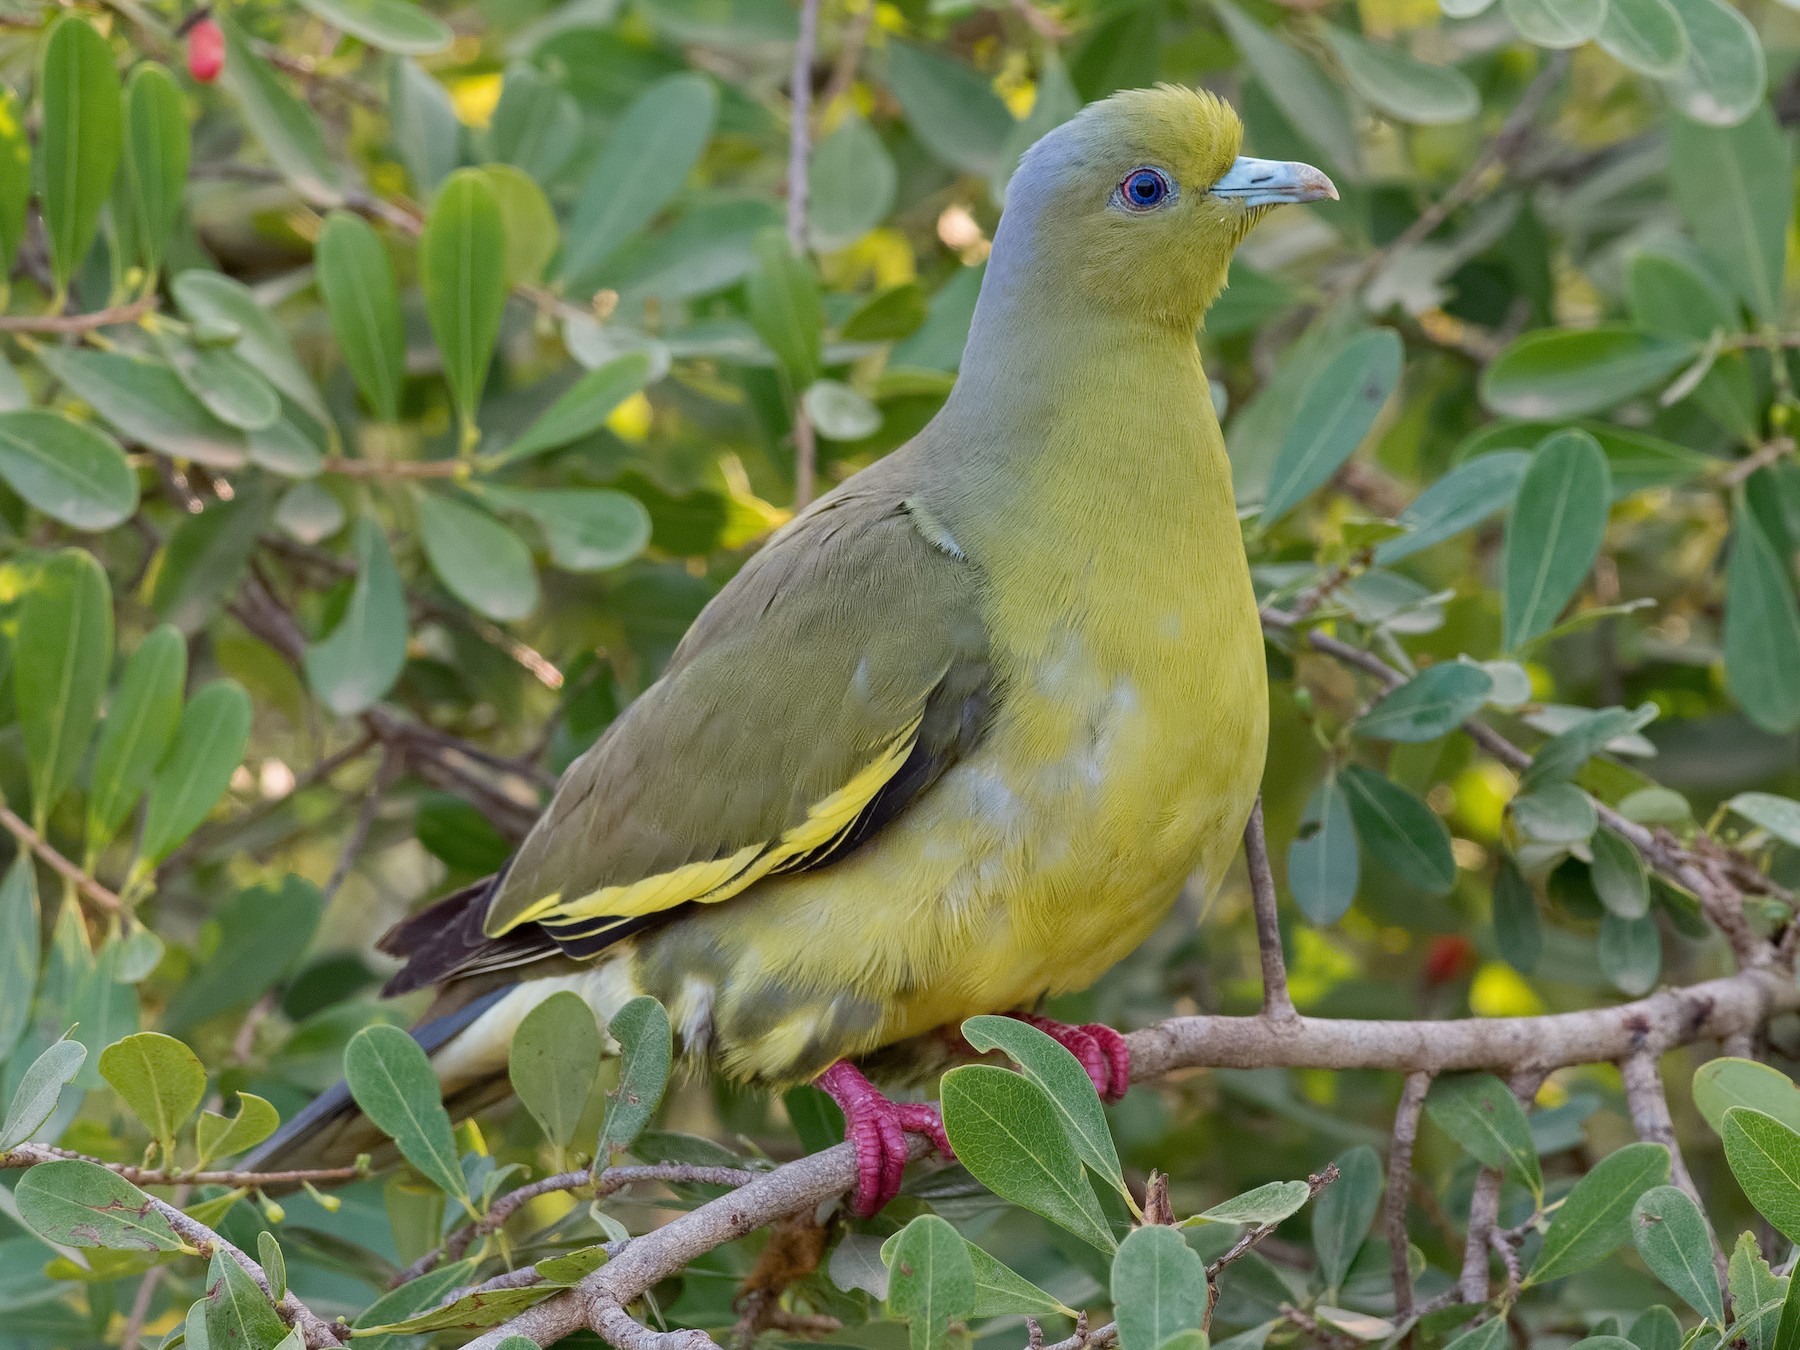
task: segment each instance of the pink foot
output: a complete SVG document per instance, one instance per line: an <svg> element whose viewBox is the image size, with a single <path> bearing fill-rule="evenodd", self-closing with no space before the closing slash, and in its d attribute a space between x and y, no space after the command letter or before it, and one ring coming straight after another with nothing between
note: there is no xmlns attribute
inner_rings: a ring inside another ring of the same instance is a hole
<svg viewBox="0 0 1800 1350"><path fill-rule="evenodd" d="M909 1152L905 1134L921 1134L944 1158L954 1158L937 1106L926 1103L897 1103L882 1095L859 1070L846 1061L838 1061L816 1081L839 1105L846 1119L845 1139L854 1146L859 1176L853 1198L853 1212L862 1219L873 1216L898 1194Z"/></svg>
<svg viewBox="0 0 1800 1350"><path fill-rule="evenodd" d="M1130 1081L1130 1052L1124 1036L1112 1028L1099 1024L1069 1025L1034 1014L1014 1012L1011 1016L1044 1032L1074 1055L1088 1074L1103 1101L1116 1101L1124 1096Z"/></svg>

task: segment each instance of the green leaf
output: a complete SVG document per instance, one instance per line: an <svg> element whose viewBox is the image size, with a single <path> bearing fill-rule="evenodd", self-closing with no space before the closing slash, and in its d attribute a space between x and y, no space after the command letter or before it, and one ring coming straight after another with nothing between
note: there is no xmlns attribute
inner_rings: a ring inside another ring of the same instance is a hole
<svg viewBox="0 0 1800 1350"><path fill-rule="evenodd" d="M783 231L773 226L759 233L754 244L758 267L748 276L746 288L751 324L782 365L796 388L803 389L818 378L821 355L822 314L817 279L809 262L791 253Z"/></svg>
<svg viewBox="0 0 1800 1350"><path fill-rule="evenodd" d="M257 293L235 279L209 270L193 269L179 273L170 290L183 314L195 324L237 331L232 353L250 366L282 394L321 423L332 420L323 399L289 337Z"/></svg>
<svg viewBox="0 0 1800 1350"><path fill-rule="evenodd" d="M1406 742L1432 741L1449 733L1481 708L1492 690L1492 679L1482 667L1466 662L1445 661L1429 667L1405 683L1389 691L1352 726L1356 734L1370 738Z"/></svg>
<svg viewBox="0 0 1800 1350"><path fill-rule="evenodd" d="M1522 482L1506 528L1503 562L1505 625L1504 647L1510 652L1549 629L1585 580L1599 552L1607 523L1610 486L1606 460L1597 443L1583 431L1567 431L1550 436L1539 448Z"/></svg>
<svg viewBox="0 0 1800 1350"><path fill-rule="evenodd" d="M69 1159L38 1164L27 1171L13 1192L19 1214L30 1228L47 1241L65 1246L150 1251L178 1251L183 1245L147 1193L102 1166L85 1160Z"/></svg>
<svg viewBox="0 0 1800 1350"><path fill-rule="evenodd" d="M404 55L422 55L440 51L451 45L454 35L448 25L408 0L301 0L305 7L326 23L379 49Z"/></svg>
<svg viewBox="0 0 1800 1350"><path fill-rule="evenodd" d="M527 1014L512 1037L509 1053L509 1078L515 1093L562 1159L574 1142L581 1115L597 1079L601 1055L600 1031L592 1008L578 994L565 990L552 994Z"/></svg>
<svg viewBox="0 0 1800 1350"><path fill-rule="evenodd" d="M1368 1146L1358 1146L1341 1155L1336 1161L1340 1178L1324 1191L1315 1205L1313 1220L1313 1243L1319 1259L1320 1273L1329 1291L1338 1291L1368 1235L1381 1200L1383 1171L1378 1156Z"/></svg>
<svg viewBox="0 0 1800 1350"><path fill-rule="evenodd" d="M208 1267L204 1317L209 1345L224 1350L277 1350L287 1337L289 1330L257 1283L234 1257L223 1251L215 1253Z"/></svg>
<svg viewBox="0 0 1800 1350"><path fill-rule="evenodd" d="M1386 867L1434 896L1448 894L1455 886L1456 868L1447 828L1425 802L1377 772L1362 765L1347 765L1340 775L1360 843Z"/></svg>
<svg viewBox="0 0 1800 1350"><path fill-rule="evenodd" d="M1601 829L1592 836L1592 853L1591 878L1595 891L1609 912L1623 919L1638 919L1649 913L1649 888L1647 871L1637 850L1623 838L1609 830Z"/></svg>
<svg viewBox="0 0 1800 1350"><path fill-rule="evenodd" d="M1646 249L1631 257L1627 281L1632 320L1640 329L1655 336L1705 343L1716 331L1735 332L1742 326L1737 304L1712 277L1678 253Z"/></svg>
<svg viewBox="0 0 1800 1350"><path fill-rule="evenodd" d="M1541 1204L1543 1193L1543 1181L1536 1148L1525 1112L1512 1091L1497 1077L1481 1072L1440 1077L1432 1084L1424 1106L1432 1121L1478 1161L1488 1167L1501 1169L1528 1188Z"/></svg>
<svg viewBox="0 0 1800 1350"><path fill-rule="evenodd" d="M1496 945L1502 957L1522 974L1531 974L1536 968L1542 947L1535 893L1510 855L1502 855L1493 890L1493 920Z"/></svg>
<svg viewBox="0 0 1800 1350"><path fill-rule="evenodd" d="M286 1289L286 1272L285 1259L278 1242L270 1232L265 1230L258 1233L258 1263L262 1268L268 1284L271 1298L277 1302L284 1296Z"/></svg>
<svg viewBox="0 0 1800 1350"><path fill-rule="evenodd" d="M1026 1077L1045 1092L1072 1146L1085 1163L1122 1193L1126 1191L1121 1164L1094 1084L1072 1052L1035 1027L1012 1017L985 1015L966 1020L962 1027L964 1039L977 1051L1001 1050L1014 1060Z"/></svg>
<svg viewBox="0 0 1800 1350"><path fill-rule="evenodd" d="M1059 1120L1057 1110L1043 1089L1024 1076L992 1066L966 1065L953 1069L942 1078L941 1099L946 1131L958 1157L977 1180L998 1195L1042 1215L1106 1252L1116 1246L1076 1153Z"/></svg>
<svg viewBox="0 0 1800 1350"><path fill-rule="evenodd" d="M1724 1308L1713 1264L1713 1243L1711 1231L1697 1204L1680 1188L1670 1185L1653 1188L1639 1197L1632 1211L1633 1240L1639 1255L1653 1274L1704 1317L1723 1325Z"/></svg>
<svg viewBox="0 0 1800 1350"><path fill-rule="evenodd" d="M252 707L248 694L235 680L223 679L207 684L190 699L182 715L173 747L157 772L148 794L140 852L145 863L160 863L205 820L225 792L234 772L242 762L251 729Z"/></svg>
<svg viewBox="0 0 1800 1350"><path fill-rule="evenodd" d="M1761 792L1745 792L1736 794L1725 803L1730 809L1789 846L1800 847L1800 803L1788 798Z"/></svg>
<svg viewBox="0 0 1800 1350"><path fill-rule="evenodd" d="M537 607L540 596L537 577L529 549L516 533L490 514L444 492L426 490L417 495L419 529L426 555L439 580L458 598L480 613L501 621L523 618Z"/></svg>
<svg viewBox="0 0 1800 1350"><path fill-rule="evenodd" d="M164 1167L172 1165L176 1137L205 1095L207 1075L195 1053L185 1043L160 1033L145 1032L127 1037L107 1047L98 1058L99 1072L158 1143Z"/></svg>
<svg viewBox="0 0 1800 1350"><path fill-rule="evenodd" d="M501 206L488 179L477 170L460 170L445 179L428 214L419 242L420 278L428 321L442 355L445 375L461 420L465 445L473 446L476 418L507 295L504 265L506 242Z"/></svg>
<svg viewBox="0 0 1800 1350"><path fill-rule="evenodd" d="M388 88L389 134L397 158L405 169L417 197L427 201L463 160L464 129L445 85L410 59L397 57L389 62L390 79Z"/></svg>
<svg viewBox="0 0 1800 1350"><path fill-rule="evenodd" d="M562 447L599 431L618 406L649 383L650 363L643 353L630 353L605 363L587 372L540 414L521 435L498 452L484 458L484 465L495 468Z"/></svg>
<svg viewBox="0 0 1800 1350"><path fill-rule="evenodd" d="M239 1108L230 1119L211 1111L203 1111L196 1124L196 1140L201 1163L248 1152L273 1134L280 1124L280 1117L273 1105L263 1098L240 1090L236 1093Z"/></svg>
<svg viewBox="0 0 1800 1350"><path fill-rule="evenodd" d="M234 351L226 347L195 345L172 333L160 331L154 335L155 347L183 385L215 418L242 431L263 431L274 426L281 416L281 402L273 386Z"/></svg>
<svg viewBox="0 0 1800 1350"><path fill-rule="evenodd" d="M24 114L17 93L0 83L0 275L10 276L27 226L29 201L33 188L32 180L31 143Z"/></svg>
<svg viewBox="0 0 1800 1350"><path fill-rule="evenodd" d="M389 254L370 224L348 211L334 211L326 217L315 249L315 276L342 356L363 395L381 421L398 421L405 375L405 336L397 284Z"/></svg>
<svg viewBox="0 0 1800 1350"><path fill-rule="evenodd" d="M1337 84L1326 76L1312 59L1247 16L1227 0L1214 0L1214 7L1232 43L1288 122L1326 156L1329 166L1352 178L1360 177L1361 159L1355 119Z"/></svg>
<svg viewBox="0 0 1800 1350"><path fill-rule="evenodd" d="M583 130L579 105L558 81L547 77L530 64L516 63L505 71L501 93L489 127L488 142L491 160L516 166L540 183L549 184L555 181L580 148Z"/></svg>
<svg viewBox="0 0 1800 1350"><path fill-rule="evenodd" d="M1785 190L1785 179L1791 175L1791 140L1766 107L1740 125L1726 129L1704 125L1679 116L1672 118L1669 129L1670 185L1673 198L1704 253L1749 309L1768 322L1780 318L1786 236L1792 211L1792 194ZM1692 0L1709 6L1713 0Z"/></svg>
<svg viewBox="0 0 1800 1350"><path fill-rule="evenodd" d="M440 1308L433 1308L402 1320L370 1326L368 1330L409 1337L425 1332L447 1330L477 1330L500 1324L556 1292L557 1286L540 1284L528 1287L501 1289L478 1294L467 1294Z"/></svg>
<svg viewBox="0 0 1800 1350"><path fill-rule="evenodd" d="M249 452L243 431L219 420L197 400L170 367L121 354L42 345L35 353L39 362L72 393L129 439L167 455L221 469L242 467Z"/></svg>
<svg viewBox="0 0 1800 1350"><path fill-rule="evenodd" d="M886 219L894 206L899 173L884 143L867 120L853 110L813 148L808 167L807 227L810 244L821 252L836 252L856 242Z"/></svg>
<svg viewBox="0 0 1800 1350"><path fill-rule="evenodd" d="M40 918L33 859L21 849L0 880L0 1065L4 1065L29 1023L39 974ZM0 1138L9 1132L0 1129Z"/></svg>
<svg viewBox="0 0 1800 1350"><path fill-rule="evenodd" d="M1309 387L1287 431L1272 468L1261 516L1263 527L1270 526L1336 473L1364 439L1398 382L1402 359L1402 344L1392 329L1372 329L1354 335L1335 355Z"/></svg>
<svg viewBox="0 0 1800 1350"><path fill-rule="evenodd" d="M353 527L359 571L341 620L328 637L308 647L303 662L308 681L325 705L342 716L364 711L384 696L397 680L406 660L407 614L405 597L383 532L375 522L364 516Z"/></svg>
<svg viewBox="0 0 1800 1350"><path fill-rule="evenodd" d="M1117 1340L1120 1350L1159 1350L1173 1337L1183 1332L1202 1330L1207 1315L1208 1289L1203 1262L1174 1227L1152 1225L1134 1229L1121 1243L1112 1260L1111 1293L1117 1325Z"/></svg>
<svg viewBox="0 0 1800 1350"><path fill-rule="evenodd" d="M1346 913L1354 899L1360 878L1360 861L1350 801L1334 775L1326 777L1310 795L1287 855L1288 883L1298 906L1310 921L1319 927L1334 924Z"/></svg>
<svg viewBox="0 0 1800 1350"><path fill-rule="evenodd" d="M493 190L500 206L506 247L503 273L508 286L535 285L541 281L560 244L560 231L554 211L542 188L523 171L510 165L488 164L478 169Z"/></svg>
<svg viewBox="0 0 1800 1350"><path fill-rule="evenodd" d="M654 1115L666 1090L673 1057L672 1031L666 1010L653 997L637 996L621 1007L608 1023L608 1033L619 1048L620 1069L618 1087L607 1094L606 1112L595 1156L604 1163L617 1150L628 1148Z"/></svg>
<svg viewBox="0 0 1800 1350"><path fill-rule="evenodd" d="M1718 0L1672 0L1688 37L1688 55L1680 72L1665 85L1675 105L1691 119L1715 126L1730 126L1740 123L1762 106L1767 86L1767 69L1762 45L1752 24L1733 7ZM1778 176L1774 165L1763 165L1761 173L1769 178Z"/></svg>
<svg viewBox="0 0 1800 1350"><path fill-rule="evenodd" d="M87 1056L86 1048L79 1042L63 1038L53 1043L34 1059L21 1077L0 1127L0 1153L28 1140L56 1110L62 1089L75 1079Z"/></svg>
<svg viewBox="0 0 1800 1350"><path fill-rule="evenodd" d="M87 847L95 854L110 841L150 783L173 742L181 715L186 669L186 643L174 625L164 624L149 632L128 659L102 725L93 760L87 803Z"/></svg>
<svg viewBox="0 0 1800 1350"><path fill-rule="evenodd" d="M1576 47L1596 36L1602 25L1606 10L1606 0L1502 0L1502 10L1519 34L1535 45L1555 49Z"/></svg>
<svg viewBox="0 0 1800 1350"><path fill-rule="evenodd" d="M889 1315L907 1321L911 1350L943 1350L951 1344L950 1325L972 1317L976 1294L974 1270L965 1241L948 1222L935 1215L925 1214L913 1219L897 1237L891 1263L887 1304Z"/></svg>
<svg viewBox="0 0 1800 1350"><path fill-rule="evenodd" d="M1671 1309L1663 1305L1655 1305L1641 1313L1630 1325L1627 1338L1640 1350L1679 1350L1685 1337L1679 1321Z"/></svg>
<svg viewBox="0 0 1800 1350"><path fill-rule="evenodd" d="M1669 0L1609 0L1606 14L1596 38L1598 45L1627 67L1654 78L1676 75L1683 69L1688 57L1688 39L1680 15Z"/></svg>
<svg viewBox="0 0 1800 1350"><path fill-rule="evenodd" d="M440 1099L440 1089L425 1051L408 1033L392 1026L378 1024L364 1028L350 1039L344 1055L344 1076L356 1103L374 1124L392 1139L408 1162L437 1187L453 1197L468 1202L468 1190L458 1158L448 1116Z"/></svg>
<svg viewBox="0 0 1800 1350"><path fill-rule="evenodd" d="M712 136L718 110L718 95L712 82L699 74L683 73L653 83L620 115L584 184L566 232L560 274L576 289L591 282L599 267L625 241L654 219L682 189Z"/></svg>
<svg viewBox="0 0 1800 1350"><path fill-rule="evenodd" d="M1777 1322L1773 1343L1777 1350L1787 1350L1800 1343L1800 1280L1790 1275L1787 1289Z"/></svg>
<svg viewBox="0 0 1800 1350"><path fill-rule="evenodd" d="M221 80L237 102L245 124L262 146L272 165L302 194L328 205L338 200L338 173L330 158L322 130L310 107L284 86L232 18L221 14L218 19L225 36L226 56Z"/></svg>
<svg viewBox="0 0 1800 1350"><path fill-rule="evenodd" d="M553 562L562 569L579 573L612 569L640 555L651 540L652 523L648 511L635 497L610 489L521 489L485 488L481 495L498 507L528 514L542 531Z"/></svg>
<svg viewBox="0 0 1800 1350"><path fill-rule="evenodd" d="M1724 1113L1721 1135L1729 1168L1753 1206L1780 1232L1794 1242L1800 1231L1800 1133L1763 1111L1747 1106L1730 1106Z"/></svg>
<svg viewBox="0 0 1800 1350"><path fill-rule="evenodd" d="M1267 1183L1220 1203L1184 1222L1183 1227L1199 1226L1202 1222L1223 1223L1251 1226L1278 1223L1300 1210L1310 1197L1310 1187L1306 1181L1294 1180Z"/></svg>
<svg viewBox="0 0 1800 1350"><path fill-rule="evenodd" d="M1537 1257L1523 1283L1528 1286L1560 1278L1598 1263L1631 1238L1631 1211L1641 1194L1669 1180L1669 1154L1661 1144L1633 1143L1613 1152L1589 1171L1566 1196L1552 1218Z"/></svg>
<svg viewBox="0 0 1800 1350"><path fill-rule="evenodd" d="M1495 451L1461 464L1426 488L1396 518L1408 533L1381 542L1374 551L1374 561L1383 567L1431 547L1476 526L1512 503L1532 459L1525 451Z"/></svg>
<svg viewBox="0 0 1800 1350"><path fill-rule="evenodd" d="M802 396L802 407L821 436L831 440L854 441L873 435L881 427L882 417L880 409L850 385L838 380L818 379L807 387Z"/></svg>
<svg viewBox="0 0 1800 1350"><path fill-rule="evenodd" d="M1334 25L1325 25L1322 33L1343 69L1351 88L1370 104L1398 120L1421 125L1451 124L1469 120L1480 111L1480 97L1474 85L1457 68L1423 62L1397 47L1370 42Z"/></svg>
<svg viewBox="0 0 1800 1350"><path fill-rule="evenodd" d="M33 821L41 832L52 809L73 780L99 718L100 705L113 655L113 616L107 578L92 554L74 549L57 552L43 563L22 599L13 649L14 696L30 777Z"/></svg>
<svg viewBox="0 0 1800 1350"><path fill-rule="evenodd" d="M32 507L73 528L88 531L108 530L128 519L136 510L139 498L137 476L119 445L103 432L55 413L38 410L0 411L0 477Z"/></svg>
<svg viewBox="0 0 1800 1350"><path fill-rule="evenodd" d="M1721 1056L1704 1063L1694 1074L1692 1093L1695 1106L1715 1132L1723 1133L1725 1113L1733 1106L1749 1107L1768 1115L1792 1129L1800 1130L1800 1087L1779 1070L1754 1060Z"/></svg>
<svg viewBox="0 0 1800 1350"><path fill-rule="evenodd" d="M1740 497L1734 509L1734 533L1727 567L1723 649L1727 686L1747 717L1766 732L1780 736L1800 727L1800 684L1792 676L1800 666L1800 613L1788 567L1745 497Z"/></svg>
<svg viewBox="0 0 1800 1350"><path fill-rule="evenodd" d="M1613 707L1584 714L1540 747L1521 778L1521 786L1530 791L1575 778L1591 758L1621 739L1635 733L1654 719L1658 711L1656 705L1647 702L1634 709Z"/></svg>
<svg viewBox="0 0 1800 1350"><path fill-rule="evenodd" d="M974 1302L970 1315L976 1317L1051 1314L1073 1316L1072 1310L1048 1293L1030 1282L974 1244L965 1243L973 1270L975 1286Z"/></svg>
<svg viewBox="0 0 1800 1350"><path fill-rule="evenodd" d="M988 77L962 63L915 45L896 41L887 43L886 83L904 112L908 129L933 156L950 167L981 178L991 178L1002 166L1006 144L1014 119L991 86Z"/></svg>
<svg viewBox="0 0 1800 1350"><path fill-rule="evenodd" d="M1653 916L1647 914L1635 919L1624 918L1609 912L1603 917L1600 926L1597 954L1600 971L1621 991L1633 996L1646 994L1654 987L1661 972L1662 959L1660 934Z"/></svg>
<svg viewBox="0 0 1800 1350"><path fill-rule="evenodd" d="M1486 1320L1450 1340L1443 1350L1501 1350L1508 1342L1507 1332L1508 1328L1507 1319L1503 1316L1489 1316Z"/></svg>
<svg viewBox="0 0 1800 1350"><path fill-rule="evenodd" d="M265 993L304 952L318 924L324 901L315 885L291 874L275 884L246 888L224 902L217 912L218 940L212 947L221 957L203 964L179 987L163 1016L164 1028L179 1031L225 1010L248 1006Z"/></svg>
<svg viewBox="0 0 1800 1350"><path fill-rule="evenodd" d="M44 168L41 204L53 275L59 291L67 288L83 261L94 239L101 211L111 197L121 152L121 89L110 44L83 17L71 14L56 22L45 44L41 77L41 125L38 150Z"/></svg>
<svg viewBox="0 0 1800 1350"><path fill-rule="evenodd" d="M1692 361L1699 345L1648 336L1629 326L1604 324L1584 329L1537 329L1514 341L1488 364L1479 382L1483 402L1494 411L1524 418L1561 418L1610 408L1661 382Z"/></svg>
<svg viewBox="0 0 1800 1350"><path fill-rule="evenodd" d="M1774 1350L1776 1333L1790 1278L1776 1276L1764 1258L1753 1233L1742 1233L1729 1260L1728 1282L1733 1308L1733 1338L1742 1337L1745 1350ZM1671 1348L1680 1345L1678 1339L1671 1342Z"/></svg>
<svg viewBox="0 0 1800 1350"><path fill-rule="evenodd" d="M133 215L133 235L146 270L153 274L160 270L171 233L180 214L190 159L190 142L185 98L173 75L159 63L147 61L137 65L126 85L126 126L123 144L123 169Z"/></svg>

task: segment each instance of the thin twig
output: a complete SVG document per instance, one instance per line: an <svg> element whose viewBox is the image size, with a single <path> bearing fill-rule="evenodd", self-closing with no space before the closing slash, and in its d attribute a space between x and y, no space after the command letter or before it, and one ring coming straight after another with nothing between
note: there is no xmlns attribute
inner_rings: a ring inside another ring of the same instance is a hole
<svg viewBox="0 0 1800 1350"><path fill-rule="evenodd" d="M875 14L876 7L875 0L863 0L861 6L852 13L841 35L838 53L830 77L816 104L822 110L828 110L840 99L847 95L854 84L859 64Z"/></svg>
<svg viewBox="0 0 1800 1350"><path fill-rule="evenodd" d="M156 296L150 295L126 304L88 313L31 316L11 315L0 316L0 332L27 334L60 335L80 335L105 327L135 322L156 307Z"/></svg>
<svg viewBox="0 0 1800 1350"><path fill-rule="evenodd" d="M309 1182L321 1185L341 1183L368 1177L368 1168L353 1165L328 1168L269 1171L222 1169L190 1171L146 1168L110 1162L74 1151L46 1145L28 1145L0 1154L0 1170L28 1168L45 1161L75 1159L101 1166L137 1186L199 1186L216 1185L235 1188L263 1189L279 1185L296 1185Z"/></svg>
<svg viewBox="0 0 1800 1350"><path fill-rule="evenodd" d="M1341 284L1340 293L1354 292L1378 276L1391 260L1428 238L1457 208L1478 196L1491 171L1514 160L1523 149L1532 126L1548 98L1569 67L1570 57L1567 51L1552 52L1499 130L1449 189L1418 216L1402 233L1382 248L1371 251Z"/></svg>
<svg viewBox="0 0 1800 1350"><path fill-rule="evenodd" d="M1390 1250L1390 1267L1397 1321L1403 1321L1411 1315L1414 1295L1410 1266L1406 1219L1412 1174L1412 1159L1422 1107L1432 1081L1431 1073L1421 1071L1407 1075L1395 1117L1388 1160L1384 1219Z"/></svg>
<svg viewBox="0 0 1800 1350"><path fill-rule="evenodd" d="M0 824L22 844L85 897L108 912L119 912L125 907L120 897L58 851L29 824L4 805L0 803Z"/></svg>
<svg viewBox="0 0 1800 1350"><path fill-rule="evenodd" d="M1259 795L1251 810L1244 837L1247 867L1250 879L1262 971L1264 1016L1276 1020L1294 1019L1297 1015L1289 993L1280 935L1276 893L1269 860L1264 829L1262 801Z"/></svg>

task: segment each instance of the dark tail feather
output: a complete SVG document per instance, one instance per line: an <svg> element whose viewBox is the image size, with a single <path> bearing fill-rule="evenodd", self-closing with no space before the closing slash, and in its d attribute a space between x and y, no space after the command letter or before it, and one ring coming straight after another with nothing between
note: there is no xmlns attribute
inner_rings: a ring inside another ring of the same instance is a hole
<svg viewBox="0 0 1800 1350"><path fill-rule="evenodd" d="M392 1153L384 1137L360 1113L345 1082L340 1081L299 1112L239 1165L239 1170L280 1171L348 1165L360 1153ZM483 993L451 1011L413 1027L410 1034L429 1055L439 1050L512 990L512 985L503 985Z"/></svg>

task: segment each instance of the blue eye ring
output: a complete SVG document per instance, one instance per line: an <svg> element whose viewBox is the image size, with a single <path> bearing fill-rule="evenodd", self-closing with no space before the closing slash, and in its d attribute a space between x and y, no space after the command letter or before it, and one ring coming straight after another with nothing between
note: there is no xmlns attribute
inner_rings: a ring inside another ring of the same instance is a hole
<svg viewBox="0 0 1800 1350"><path fill-rule="evenodd" d="M1170 181L1160 170L1145 166L1133 170L1121 181L1115 193L1116 199L1125 209L1136 212L1147 212L1165 203L1173 193Z"/></svg>

